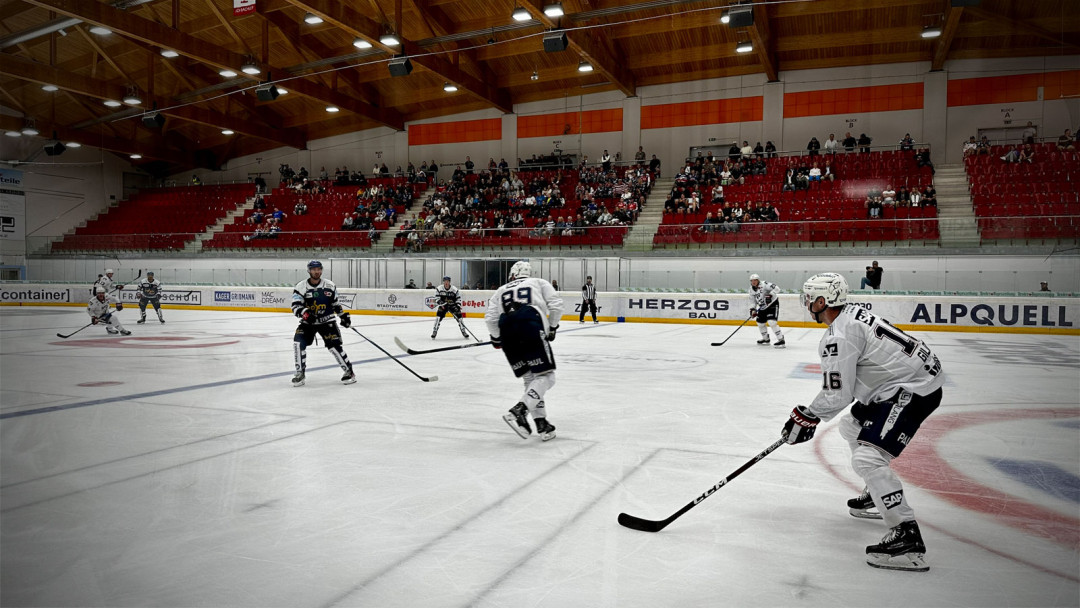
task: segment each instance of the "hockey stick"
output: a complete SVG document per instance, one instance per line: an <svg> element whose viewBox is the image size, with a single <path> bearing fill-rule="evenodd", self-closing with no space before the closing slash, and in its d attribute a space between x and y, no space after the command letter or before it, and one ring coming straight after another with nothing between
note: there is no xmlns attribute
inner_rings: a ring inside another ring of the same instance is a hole
<svg viewBox="0 0 1080 608"><path fill-rule="evenodd" d="M747 462L735 471L678 511L666 519L657 521L643 519L621 512L618 517L618 523L622 526L636 530L648 532L658 532L728 483L786 442L786 437L781 438Z"/></svg>
<svg viewBox="0 0 1080 608"><path fill-rule="evenodd" d="M377 344L362 334L354 327L350 327L356 334L381 351L422 381L427 382L438 381L438 376L434 375L427 377L422 376L418 374L387 351Z"/></svg>
<svg viewBox="0 0 1080 608"><path fill-rule="evenodd" d="M69 334L65 335L58 333L56 335L61 338L66 339L94 324L93 322L92 322Z"/></svg>
<svg viewBox="0 0 1080 608"><path fill-rule="evenodd" d="M469 334L475 340L477 345L484 343L478 338L475 335L463 322L462 319L465 317L458 318L459 326L464 328Z"/></svg>
<svg viewBox="0 0 1080 608"><path fill-rule="evenodd" d="M425 350L416 350L408 348L399 338L395 337L395 343L404 351L411 355L417 355L461 349L487 345L491 345L491 341L472 343L461 345L437 348Z"/></svg>
<svg viewBox="0 0 1080 608"><path fill-rule="evenodd" d="M711 343L711 346L721 346L724 344L734 336L736 332L744 326L754 317L749 317L741 324L725 339L721 342L715 342Z"/></svg>

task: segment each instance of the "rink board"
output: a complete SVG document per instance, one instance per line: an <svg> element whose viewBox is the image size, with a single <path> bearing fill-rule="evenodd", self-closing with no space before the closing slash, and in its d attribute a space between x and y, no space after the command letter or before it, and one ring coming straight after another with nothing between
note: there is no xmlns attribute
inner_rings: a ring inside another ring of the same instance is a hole
<svg viewBox="0 0 1080 608"><path fill-rule="evenodd" d="M850 300L906 330L1080 335L1080 298L1021 296L860 295ZM609 322L688 323L738 325L747 318L751 302L745 294L597 292L598 320ZM290 312L292 289L279 287L205 286L168 285L162 293L162 306L175 309L234 310L262 312ZM357 314L419 316L431 314L438 305L433 291L417 289L340 289L339 298L345 308ZM85 306L90 290L83 284L20 284L0 287L0 306L58 305L65 306ZM802 306L800 294L780 294L780 323L790 327L813 327L817 325ZM489 290L463 290L462 309L466 314L482 315L493 292ZM581 299L577 292L560 292L565 304L563 320L570 321L579 319ZM138 301L131 288L118 292L119 301L134 306Z"/></svg>

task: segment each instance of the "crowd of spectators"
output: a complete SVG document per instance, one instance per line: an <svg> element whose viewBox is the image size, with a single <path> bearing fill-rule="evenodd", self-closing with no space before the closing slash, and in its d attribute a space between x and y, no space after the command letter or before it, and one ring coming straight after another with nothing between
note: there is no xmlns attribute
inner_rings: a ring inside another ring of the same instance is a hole
<svg viewBox="0 0 1080 608"><path fill-rule="evenodd" d="M898 191L890 185L886 185L883 189L875 186L868 190L864 205L867 210L867 218L872 219L881 219L885 207L937 207L936 190L932 184L929 184L920 191L916 187L909 191L906 186L901 186Z"/></svg>

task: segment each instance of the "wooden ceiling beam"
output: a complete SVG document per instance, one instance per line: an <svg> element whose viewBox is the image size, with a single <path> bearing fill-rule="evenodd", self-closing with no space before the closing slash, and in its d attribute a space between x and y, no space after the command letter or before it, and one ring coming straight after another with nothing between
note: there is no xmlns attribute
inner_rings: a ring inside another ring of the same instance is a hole
<svg viewBox="0 0 1080 608"><path fill-rule="evenodd" d="M74 129L61 125L51 123L35 117L35 124L41 133L50 135L55 132L58 139L65 142L72 141L125 155L140 154L145 158L163 160L185 166L196 166L194 155L166 148L163 146L140 143L131 138L110 137L98 132ZM0 114L0 130L20 130L24 125L24 119Z"/></svg>
<svg viewBox="0 0 1080 608"><path fill-rule="evenodd" d="M1022 33L1040 38L1062 46L1080 50L1080 41L1076 35L1061 35L1007 16L997 14L981 7L968 7L966 11L977 18L1008 26Z"/></svg>
<svg viewBox="0 0 1080 608"><path fill-rule="evenodd" d="M101 25L125 36L151 44L170 48L185 56L221 69L237 70L245 61L244 56L142 17L137 16L101 3L76 0L27 0L31 3L91 23ZM325 86L304 78L296 78L281 84L291 91L326 104L332 104L342 109L366 116L382 124L398 130L404 130L404 120L398 112L385 108L377 108L332 90ZM287 73L283 67L260 62L256 57L256 62L262 70L260 74L243 76L257 82L268 74L276 79Z"/></svg>
<svg viewBox="0 0 1080 608"><path fill-rule="evenodd" d="M239 133L256 137L294 148L304 149L306 140L301 132L282 129L267 129L265 125L194 106L168 108L171 103L166 99L144 98L144 108L157 106L162 114L220 129L231 129ZM0 63L0 73L17 78L42 84L51 83L65 90L100 99L121 99L126 93L125 87L100 81L92 78L62 71L56 68L13 56Z"/></svg>
<svg viewBox="0 0 1080 608"><path fill-rule="evenodd" d="M591 29L566 32L569 47L592 65L594 69L604 75L609 81L613 83L628 97L636 97L636 88L633 74L619 61L612 54L599 38L601 30ZM558 27L558 23L544 13L543 8L545 3L541 0L522 0L522 5L534 18L542 23L547 27L553 29Z"/></svg>
<svg viewBox="0 0 1080 608"><path fill-rule="evenodd" d="M961 18L964 11L964 7L957 7L949 6L945 16L945 23L942 29L942 33L938 40L933 53L931 71L941 70L946 60L956 33L958 31Z"/></svg>
<svg viewBox="0 0 1080 608"><path fill-rule="evenodd" d="M400 53L409 57L411 62L422 67L455 84L463 91L506 113L513 113L513 107L508 93L463 71L444 57L421 48L398 32L395 33L401 40L401 45L395 48L384 45L378 40L384 32L381 25L337 0L287 0L296 7L317 15L352 35L366 39L375 47L392 54Z"/></svg>
<svg viewBox="0 0 1080 608"><path fill-rule="evenodd" d="M768 16L764 5L758 4L753 7L754 23L749 29L749 35L754 47L754 51L766 74L769 82L776 82L778 79L774 52L769 48L773 41L770 32Z"/></svg>

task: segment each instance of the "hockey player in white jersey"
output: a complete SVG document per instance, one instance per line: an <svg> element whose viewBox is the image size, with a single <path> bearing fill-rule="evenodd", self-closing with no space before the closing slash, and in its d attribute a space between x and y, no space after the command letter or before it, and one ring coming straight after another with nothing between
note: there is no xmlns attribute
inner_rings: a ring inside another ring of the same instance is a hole
<svg viewBox="0 0 1080 608"><path fill-rule="evenodd" d="M296 372L291 384L295 387L303 386L306 381L306 348L313 343L316 332L322 337L325 345L345 373L340 381L344 384L356 383L356 378L352 366L342 346L342 342L335 315L339 315L342 327L347 328L351 327L351 317L338 302L336 285L329 280L322 278L323 266L319 260L312 260L307 266L309 278L298 283L294 289L291 306L294 315L301 320L294 334L294 360Z"/></svg>
<svg viewBox="0 0 1080 608"><path fill-rule="evenodd" d="M778 324L779 306L778 288L775 284L768 281L762 281L758 274L751 274L750 279L750 287L749 291L750 309L749 316L756 319L762 338L756 342L760 345L767 345L771 343L768 327L771 326L776 336L776 342L774 346L778 348L784 348L786 344L783 333Z"/></svg>
<svg viewBox="0 0 1080 608"><path fill-rule="evenodd" d="M94 295L88 302L87 311L92 320L92 324L104 324L108 334L131 335L130 331L125 329L110 309L110 305L114 305L117 312L123 310L123 305L105 291L104 287L97 285L94 289Z"/></svg>
<svg viewBox="0 0 1080 608"><path fill-rule="evenodd" d="M442 280L442 284L436 288L436 296L438 300L437 316L431 336L432 340L436 338L441 323L448 311L456 320L463 338L469 338L470 336L463 323L463 317L460 304L461 300L459 289L453 285L449 276L444 276Z"/></svg>
<svg viewBox="0 0 1080 608"><path fill-rule="evenodd" d="M809 406L795 406L781 432L790 445L811 439L819 422L833 418L852 405L840 422L840 432L851 448L853 469L865 482L863 495L847 501L851 514L857 517L884 519L890 530L880 543L866 547L867 564L880 568L927 572L924 543L912 509L908 503L900 480L890 467L891 460L898 457L914 436L922 423L941 403L944 375L940 362L929 346L859 306L847 303L849 288L843 276L836 273L825 273L812 276L803 286L804 303L814 320L829 326L819 344L823 381L821 390Z"/></svg>
<svg viewBox="0 0 1080 608"><path fill-rule="evenodd" d="M99 276L94 285L95 287L99 286L105 289L106 294L110 294L115 290L123 290L124 285L115 283L113 279L114 270L110 268L106 269L103 276Z"/></svg>
<svg viewBox="0 0 1080 608"><path fill-rule="evenodd" d="M532 433L526 414L531 414L542 442L555 438L555 427L547 420L544 396L555 383L555 362L550 342L554 340L563 311L563 301L550 283L543 279L531 277L532 269L528 261L519 261L512 266L508 283L499 288L490 299L486 311L485 319L493 346L502 349L516 377L522 378L526 390L517 402L502 419L524 440Z"/></svg>
<svg viewBox="0 0 1080 608"><path fill-rule="evenodd" d="M139 283L136 295L139 299L138 303L140 311L140 318L137 322L139 325L145 323L146 317L146 311L148 304L153 306L160 323L164 324L160 301L163 289L161 283L155 279L155 273L149 270L146 274L146 278Z"/></svg>

